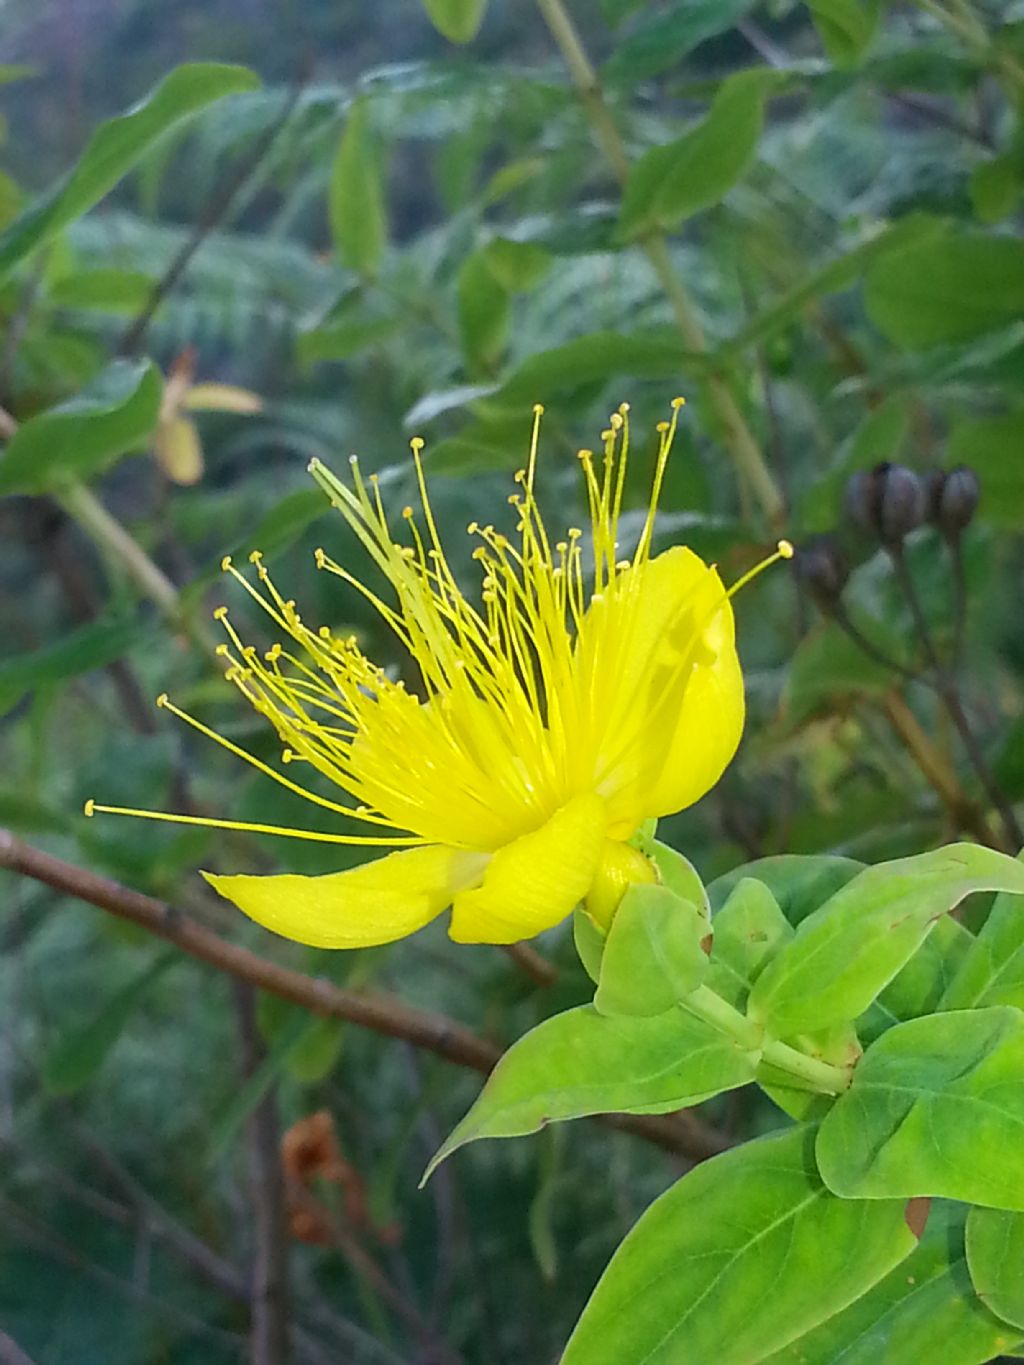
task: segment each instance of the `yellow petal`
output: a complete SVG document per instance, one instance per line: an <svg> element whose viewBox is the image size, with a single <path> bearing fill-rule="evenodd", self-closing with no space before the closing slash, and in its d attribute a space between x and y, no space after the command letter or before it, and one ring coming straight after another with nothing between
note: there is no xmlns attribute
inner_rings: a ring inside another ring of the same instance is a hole
<svg viewBox="0 0 1024 1365"><path fill-rule="evenodd" d="M481 887L464 891L455 898L450 931L453 940L465 943L512 943L535 935L563 920L585 896L596 875L604 842L606 816L604 802L594 794L575 796L538 830L520 837L497 851L489 861Z"/></svg>
<svg viewBox="0 0 1024 1365"><path fill-rule="evenodd" d="M187 418L176 417L159 425L154 440L154 452L163 471L172 482L185 486L195 485L200 479L203 471L203 452L198 432L194 424Z"/></svg>
<svg viewBox="0 0 1024 1365"><path fill-rule="evenodd" d="M434 844L398 852L339 873L316 877L287 874L264 876L202 874L208 883L256 922L289 939L321 948L358 948L388 943L416 932L443 911L457 893L480 879L487 857Z"/></svg>

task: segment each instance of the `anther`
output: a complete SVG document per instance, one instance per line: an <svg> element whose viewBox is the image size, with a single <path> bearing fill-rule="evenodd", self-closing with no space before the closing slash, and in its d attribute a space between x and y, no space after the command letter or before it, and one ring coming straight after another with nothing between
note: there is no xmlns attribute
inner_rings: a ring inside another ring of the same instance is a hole
<svg viewBox="0 0 1024 1365"><path fill-rule="evenodd" d="M669 430L670 423L666 421L661 421L656 424L656 430L659 434L663 434Z"/></svg>
<svg viewBox="0 0 1024 1365"><path fill-rule="evenodd" d="M222 643L215 646L215 654L219 657L226 657L229 652L228 644Z"/></svg>
<svg viewBox="0 0 1024 1365"><path fill-rule="evenodd" d="M326 554L322 547L317 547L314 552L314 556L315 564L318 569L324 569L326 565Z"/></svg>
<svg viewBox="0 0 1024 1365"><path fill-rule="evenodd" d="M224 604L216 608L212 614L214 620L220 622L221 622L227 619L228 609Z"/></svg>
<svg viewBox="0 0 1024 1365"><path fill-rule="evenodd" d="M85 801L83 808L83 812L84 816L91 818L95 815L95 802L93 798L90 798Z"/></svg>
<svg viewBox="0 0 1024 1365"><path fill-rule="evenodd" d="M250 563L257 565L262 561L262 552L254 548L250 553L248 557Z"/></svg>
<svg viewBox="0 0 1024 1365"><path fill-rule="evenodd" d="M781 558L786 559L792 559L795 553L793 544L789 541L785 539L780 539L777 544L777 551Z"/></svg>
<svg viewBox="0 0 1024 1365"><path fill-rule="evenodd" d="M414 455L418 455L423 450L425 443L424 438L417 436L412 438L409 443Z"/></svg>
<svg viewBox="0 0 1024 1365"><path fill-rule="evenodd" d="M671 406L672 408L677 411L686 404L686 399L680 395L672 399Z"/></svg>
<svg viewBox="0 0 1024 1365"><path fill-rule="evenodd" d="M543 405L539 403L535 403L533 406L533 412L534 416L539 416L543 415L544 411Z"/></svg>
<svg viewBox="0 0 1024 1365"><path fill-rule="evenodd" d="M404 519L409 520L413 519L413 508L409 505L405 505L402 510L402 515Z"/></svg>
<svg viewBox="0 0 1024 1365"><path fill-rule="evenodd" d="M289 764L293 759L295 755L289 747L282 750L281 759L282 763Z"/></svg>
<svg viewBox="0 0 1024 1365"><path fill-rule="evenodd" d="M230 555L224 555L220 563L221 572L229 572L232 566L232 559Z"/></svg>
<svg viewBox="0 0 1024 1365"><path fill-rule="evenodd" d="M479 524L475 521L471 521L467 526L466 530L469 535L475 535L479 530Z"/></svg>
<svg viewBox="0 0 1024 1365"><path fill-rule="evenodd" d="M330 628L325 625L320 627L318 631L318 635L320 639L329 640L331 637Z"/></svg>
<svg viewBox="0 0 1024 1365"><path fill-rule="evenodd" d="M622 402L618 408L618 412L625 418L628 414L630 410L630 404L627 402Z"/></svg>
<svg viewBox="0 0 1024 1365"><path fill-rule="evenodd" d="M168 694L165 692L159 695L155 701L156 708L164 708L168 703L169 699Z"/></svg>
<svg viewBox="0 0 1024 1365"><path fill-rule="evenodd" d="M617 432L623 427L623 419L620 413L616 412L611 414L609 420L611 428Z"/></svg>

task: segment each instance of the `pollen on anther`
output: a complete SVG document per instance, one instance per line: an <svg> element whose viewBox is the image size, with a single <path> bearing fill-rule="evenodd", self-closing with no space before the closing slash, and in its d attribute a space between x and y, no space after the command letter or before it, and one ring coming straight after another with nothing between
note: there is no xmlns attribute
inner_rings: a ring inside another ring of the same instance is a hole
<svg viewBox="0 0 1024 1365"><path fill-rule="evenodd" d="M230 555L224 555L220 563L221 572L229 572L232 566L232 559Z"/></svg>
<svg viewBox="0 0 1024 1365"><path fill-rule="evenodd" d="M156 708L164 708L168 703L169 699L168 694L165 692L158 695L155 701Z"/></svg>
<svg viewBox="0 0 1024 1365"><path fill-rule="evenodd" d="M672 399L671 406L674 410L677 410L686 404L686 399L681 396L677 396Z"/></svg>
<svg viewBox="0 0 1024 1365"><path fill-rule="evenodd" d="M405 505L402 510L402 515L405 520L412 520L414 513L411 505Z"/></svg>
<svg viewBox="0 0 1024 1365"><path fill-rule="evenodd" d="M666 421L661 421L656 424L656 430L659 434L663 434L668 431L670 424Z"/></svg>
<svg viewBox="0 0 1024 1365"><path fill-rule="evenodd" d="M326 554L322 547L317 547L314 552L314 558L317 569L322 569L326 567Z"/></svg>
<svg viewBox="0 0 1024 1365"><path fill-rule="evenodd" d="M220 643L215 648L215 654L219 657L227 657L229 653L229 646L225 643Z"/></svg>
<svg viewBox="0 0 1024 1365"><path fill-rule="evenodd" d="M543 415L544 411L544 406L538 402L533 405L533 412L535 416L539 416Z"/></svg>
<svg viewBox="0 0 1024 1365"><path fill-rule="evenodd" d="M228 609L224 604L216 608L212 614L214 620L221 622L227 618L228 613Z"/></svg>
<svg viewBox="0 0 1024 1365"><path fill-rule="evenodd" d="M794 547L791 542L785 539L781 539L778 543L777 548L778 554L784 559L789 559L793 558L795 552Z"/></svg>
<svg viewBox="0 0 1024 1365"><path fill-rule="evenodd" d="M289 764L293 759L295 755L289 747L282 750L281 759L282 763Z"/></svg>
<svg viewBox="0 0 1024 1365"><path fill-rule="evenodd" d="M95 815L95 802L93 798L89 798L84 802L83 809L83 813L86 817L91 818Z"/></svg>
<svg viewBox="0 0 1024 1365"><path fill-rule="evenodd" d="M248 557L250 563L257 565L262 561L262 552L254 548L250 553Z"/></svg>
<svg viewBox="0 0 1024 1365"><path fill-rule="evenodd" d="M424 438L417 436L412 438L409 443L410 447L414 454L418 454L423 450L425 443Z"/></svg>

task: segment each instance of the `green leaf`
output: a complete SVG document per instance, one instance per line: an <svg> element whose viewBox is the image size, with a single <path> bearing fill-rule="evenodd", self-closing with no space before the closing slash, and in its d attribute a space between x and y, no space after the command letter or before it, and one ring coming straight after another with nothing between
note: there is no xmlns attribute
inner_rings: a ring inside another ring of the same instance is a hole
<svg viewBox="0 0 1024 1365"><path fill-rule="evenodd" d="M627 38L620 42L605 64L602 73L605 82L645 80L679 64L702 43L729 30L754 7L755 0L686 0L666 12L646 16Z"/></svg>
<svg viewBox="0 0 1024 1365"><path fill-rule="evenodd" d="M967 464L977 472L981 486L980 515L993 525L1018 529L1024 526L1024 463L1019 456L1024 444L1024 410L1019 409L997 416L963 421L954 427L947 444L945 461L948 466Z"/></svg>
<svg viewBox="0 0 1024 1365"><path fill-rule="evenodd" d="M303 1084L315 1084L327 1077L337 1064L343 1045L345 1029L343 1021L331 1018L307 1018L304 1030L286 1056L286 1069L292 1078Z"/></svg>
<svg viewBox="0 0 1024 1365"><path fill-rule="evenodd" d="M466 1143L488 1137L512 1137L537 1131L548 1123L602 1113L663 1113L701 1102L713 1095L748 1083L754 1076L756 1058L740 1050L732 1039L676 1008L651 1018L605 1017L587 1004L547 1019L514 1044L496 1066L474 1106L449 1136L429 1166L425 1180L441 1161Z"/></svg>
<svg viewBox="0 0 1024 1365"><path fill-rule="evenodd" d="M94 206L133 168L155 143L182 122L218 100L235 93L257 89L261 83L255 73L241 66L212 63L194 63L176 67L137 107L98 126L70 174L48 194L25 211L0 236L0 281L8 275L17 264Z"/></svg>
<svg viewBox="0 0 1024 1365"><path fill-rule="evenodd" d="M627 334L605 331L584 335L561 345L535 354L520 363L495 396L495 401L507 406L546 401L586 385L615 378L678 379L681 373L704 374L708 367L708 358L683 351L677 331L653 327L642 333Z"/></svg>
<svg viewBox="0 0 1024 1365"><path fill-rule="evenodd" d="M975 166L969 179L969 190L976 217L983 223L990 224L998 222L1013 213L1024 189L1024 172L1021 165L1024 160L1024 141L1019 134L1014 146L1003 153Z"/></svg>
<svg viewBox="0 0 1024 1365"><path fill-rule="evenodd" d="M715 880L707 889L713 915L719 912L739 881L745 877L755 878L769 888L790 924L798 925L864 869L864 864L850 858L833 855L794 855L786 854L767 857L739 867Z"/></svg>
<svg viewBox="0 0 1024 1365"><path fill-rule="evenodd" d="M1024 1010L1024 902L1019 895L1003 894L995 898L986 921L972 943L958 971L941 1000L940 1009L957 1010L996 1005L1008 1005Z"/></svg>
<svg viewBox="0 0 1024 1365"><path fill-rule="evenodd" d="M964 1208L942 1203L933 1206L919 1246L882 1280L844 1310L777 1353L760 1359L762 1365L909 1365L922 1365L926 1362L944 1365L981 1365L1013 1347L1017 1333L1008 1330L979 1300L970 1282L964 1252Z"/></svg>
<svg viewBox="0 0 1024 1365"><path fill-rule="evenodd" d="M474 39L482 23L486 10L487 0L423 0L424 7L435 28L452 43L465 44Z"/></svg>
<svg viewBox="0 0 1024 1365"><path fill-rule="evenodd" d="M113 996L86 1026L76 1028L61 1036L48 1053L42 1066L42 1079L47 1090L56 1095L72 1095L90 1083L97 1075L154 982L175 963L182 960L176 949L164 951Z"/></svg>
<svg viewBox="0 0 1024 1365"><path fill-rule="evenodd" d="M708 894L693 864L681 853L651 836L637 841L638 845L654 864L662 884L681 898L696 907L706 926L710 921L711 912Z"/></svg>
<svg viewBox="0 0 1024 1365"><path fill-rule="evenodd" d="M1005 1210L976 1207L969 1211L966 1227L966 1253L971 1280L981 1301L996 1315L1019 1330L1024 1331L1024 1213Z"/></svg>
<svg viewBox="0 0 1024 1365"><path fill-rule="evenodd" d="M146 305L154 286L153 278L140 271L118 269L113 267L78 271L62 276L49 286L49 299L55 306L79 309L93 309L115 313L136 313Z"/></svg>
<svg viewBox="0 0 1024 1365"><path fill-rule="evenodd" d="M360 274L370 278L376 275L387 241L387 222L377 149L371 134L367 101L360 99L353 102L333 163L328 190L328 215L334 243L343 264Z"/></svg>
<svg viewBox="0 0 1024 1365"><path fill-rule="evenodd" d="M574 943L581 961L587 973L595 984L599 982L605 939L601 929L581 905L573 911L573 927Z"/></svg>
<svg viewBox="0 0 1024 1365"><path fill-rule="evenodd" d="M894 1026L867 1050L854 1072L851 1087L838 1100L823 1121L816 1146L819 1170L831 1190L845 1199L938 1196L1000 1208L1024 1210L1024 1014L1008 1006L931 1015Z"/></svg>
<svg viewBox="0 0 1024 1365"><path fill-rule="evenodd" d="M951 916L943 916L935 924L930 934L889 985L885 988L858 1022L858 1033L863 1043L869 1043L895 1024L934 1012L947 989L956 977L975 942L974 936ZM970 1003L1005 1003L991 1000ZM950 1008L967 1007L967 1003Z"/></svg>
<svg viewBox="0 0 1024 1365"><path fill-rule="evenodd" d="M71 400L44 411L20 425L0 459L0 493L44 493L71 479L88 479L122 455L143 448L157 425L163 382L155 366L148 360L136 363L114 361L96 381Z"/></svg>
<svg viewBox="0 0 1024 1365"><path fill-rule="evenodd" d="M743 1008L751 987L767 964L793 936L794 931L769 888L763 882L751 877L742 877L735 885L724 904L712 920L713 937L708 985L735 1008Z"/></svg>
<svg viewBox="0 0 1024 1365"><path fill-rule="evenodd" d="M539 283L552 264L552 255L543 247L531 242L521 242L506 238L498 237L489 242L482 250L481 254L495 279L509 293L529 291Z"/></svg>
<svg viewBox="0 0 1024 1365"><path fill-rule="evenodd" d="M458 274L456 289L459 328L463 349L472 368L490 370L496 366L505 347L510 319L510 294L492 270L485 251L478 251L467 257Z"/></svg>
<svg viewBox="0 0 1024 1365"><path fill-rule="evenodd" d="M900 346L912 349L947 343L963 342L1016 321L1024 310L1024 242L1011 238L953 231L877 258L868 270L865 285L865 303L870 318L886 337Z"/></svg>
<svg viewBox="0 0 1024 1365"><path fill-rule="evenodd" d="M823 713L832 714L855 698L882 695L892 689L894 679L893 670L866 655L838 625L828 621L805 636L791 656L789 672L783 688L781 708L786 723L795 730ZM875 628L872 632L876 638L880 632Z"/></svg>
<svg viewBox="0 0 1024 1365"><path fill-rule="evenodd" d="M670 1009L699 986L708 970L708 957L702 945L708 935L708 921L696 906L661 884L634 884L625 894L616 911L606 938L594 1008L606 1015L654 1016Z"/></svg>
<svg viewBox="0 0 1024 1365"><path fill-rule="evenodd" d="M837 66L844 67L857 65L877 31L881 8L881 0L806 0L814 22L830 60Z"/></svg>
<svg viewBox="0 0 1024 1365"><path fill-rule="evenodd" d="M787 1037L855 1019L865 1010L925 940L935 920L973 892L987 890L1024 890L1024 867L1007 856L981 846L962 843L917 856L891 861L866 869L801 924L793 941L769 964L752 989L748 1010L777 1037Z"/></svg>
<svg viewBox="0 0 1024 1365"><path fill-rule="evenodd" d="M906 1257L915 1242L903 1218L903 1201L850 1201L833 1198L815 1172L812 1151L813 1129L802 1127L753 1141L699 1165L656 1201L639 1220L616 1253L588 1303L562 1358L562 1365L679 1365L683 1362L751 1365L854 1301Z"/></svg>
<svg viewBox="0 0 1024 1365"><path fill-rule="evenodd" d="M300 334L296 340L296 355L303 364L345 359L361 351L367 350L390 338L406 325L405 319L398 317L384 317L368 320L344 320L326 323Z"/></svg>
<svg viewBox="0 0 1024 1365"><path fill-rule="evenodd" d="M653 148L634 163L625 188L619 226L620 235L628 239L656 227L672 230L688 217L720 201L751 165L762 131L764 101L771 88L779 83L779 74L771 69L758 68L733 74L722 83L704 120L676 141Z"/></svg>
<svg viewBox="0 0 1024 1365"><path fill-rule="evenodd" d="M114 620L91 623L69 632L56 642L33 651L9 657L0 663L0 715L9 710L28 692L40 686L59 682L105 666L119 658L138 643L146 630L145 625L137 620Z"/></svg>

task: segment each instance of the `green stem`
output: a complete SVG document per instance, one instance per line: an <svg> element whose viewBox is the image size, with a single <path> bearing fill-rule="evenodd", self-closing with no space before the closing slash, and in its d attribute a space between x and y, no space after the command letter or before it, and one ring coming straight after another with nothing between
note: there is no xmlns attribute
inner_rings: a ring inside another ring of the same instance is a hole
<svg viewBox="0 0 1024 1365"><path fill-rule="evenodd" d="M777 1041L765 1041L762 1028L728 1003L707 986L700 986L681 1002L682 1007L732 1038L746 1051L760 1052L762 1060L814 1090L826 1094L840 1094L849 1087L851 1071L819 1060L787 1044Z"/></svg>
<svg viewBox="0 0 1024 1365"><path fill-rule="evenodd" d="M537 5L559 49L586 110L597 139L618 181L624 185L632 168L628 152L606 104L600 82L562 0L537 0ZM740 478L752 488L770 525L777 526L785 515L785 503L757 442L725 381L717 374L707 378L707 394L723 428L726 445ZM704 334L688 292L674 268L663 233L654 232L641 239L643 247L670 304L680 334L687 348L701 355L707 352Z"/></svg>

